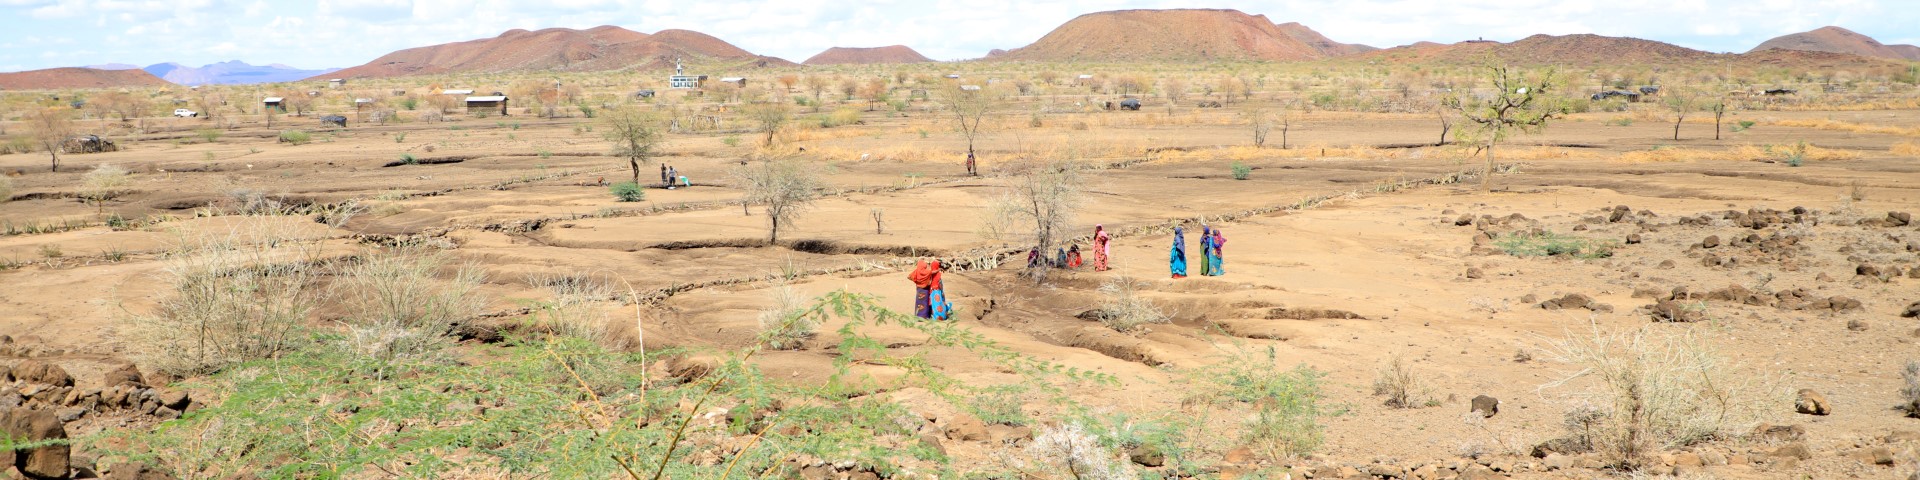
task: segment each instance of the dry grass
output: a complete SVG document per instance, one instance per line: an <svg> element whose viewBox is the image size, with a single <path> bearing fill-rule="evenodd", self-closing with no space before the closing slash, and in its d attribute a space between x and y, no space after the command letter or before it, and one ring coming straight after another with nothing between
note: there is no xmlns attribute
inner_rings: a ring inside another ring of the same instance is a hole
<svg viewBox="0 0 1920 480"><path fill-rule="evenodd" d="M1798 120L1778 120L1769 123L1776 126L1808 128L1859 133L1880 134L1910 136L1920 136L1920 128L1908 128L1889 126L1880 126L1826 119L1802 119Z"/></svg>
<svg viewBox="0 0 1920 480"><path fill-rule="evenodd" d="M793 349L802 346L805 340L815 335L818 325L814 319L804 314L806 310L805 298L789 285L780 285L772 290L770 294L775 306L762 311L758 318L760 329L760 341L768 347L776 350Z"/></svg>
<svg viewBox="0 0 1920 480"><path fill-rule="evenodd" d="M530 282L543 287L554 296L551 300L535 303L528 318L530 326L533 330L550 334L584 339L603 344L613 341L609 326L610 318L601 307L601 303L614 297L614 290L608 282L589 277L569 276L533 278Z"/></svg>
<svg viewBox="0 0 1920 480"><path fill-rule="evenodd" d="M333 286L349 313L348 322L355 325L391 325L411 329L420 329L438 334L446 332L453 323L469 319L483 313L488 301L476 293L485 276L476 265L453 265L450 254L424 247L404 247L368 253L359 264L346 268Z"/></svg>
<svg viewBox="0 0 1920 480"><path fill-rule="evenodd" d="M1123 332L1130 331L1143 325L1167 323L1171 321L1171 316L1139 294L1140 282L1129 277L1120 276L1108 280L1099 290L1103 297L1099 310L1099 320L1112 329Z"/></svg>
<svg viewBox="0 0 1920 480"><path fill-rule="evenodd" d="M1394 408L1419 408L1425 406L1435 406L1438 402L1432 398L1431 389L1401 354L1395 354L1378 372L1373 385L1374 395L1385 396L1384 405Z"/></svg>
<svg viewBox="0 0 1920 480"><path fill-rule="evenodd" d="M1920 418L1920 361L1909 361L1904 367L1901 374L1904 384L1899 393L1901 403L1900 407L1909 417Z"/></svg>
<svg viewBox="0 0 1920 480"><path fill-rule="evenodd" d="M1789 162L1796 157L1805 162L1852 160L1861 156L1858 152L1841 149L1832 149L1803 144L1781 146L1746 144L1720 150L1685 148L1660 148L1622 153L1617 159L1626 163L1670 163L1716 161L1744 161Z"/></svg>
<svg viewBox="0 0 1920 480"><path fill-rule="evenodd" d="M1890 153L1894 155L1905 156L1920 156L1920 144L1909 141L1893 144L1890 148Z"/></svg>
<svg viewBox="0 0 1920 480"><path fill-rule="evenodd" d="M226 235L194 237L164 261L165 267L158 279L170 293L162 297L153 314L132 317L126 334L142 366L175 375L207 374L249 360L269 358L298 348L306 322L320 303L320 293L315 283L321 272L314 261L317 250L310 244L258 240L283 236L265 222L253 222Z"/></svg>
<svg viewBox="0 0 1920 480"><path fill-rule="evenodd" d="M1611 334L1596 327L1589 333L1572 334L1551 344L1554 355L1578 370L1552 385L1564 385L1578 378L1590 378L1593 387L1576 395L1582 407L1568 413L1576 443L1589 446L1615 464L1634 468L1646 464L1649 455L1660 450L1736 435L1743 432L1767 412L1782 408L1783 398L1756 378L1739 376L1737 370L1690 331L1668 334L1645 328Z"/></svg>

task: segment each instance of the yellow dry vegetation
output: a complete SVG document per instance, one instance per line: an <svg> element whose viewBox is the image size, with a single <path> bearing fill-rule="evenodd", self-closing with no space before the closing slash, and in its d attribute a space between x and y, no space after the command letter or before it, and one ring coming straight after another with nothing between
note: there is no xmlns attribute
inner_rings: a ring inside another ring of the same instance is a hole
<svg viewBox="0 0 1920 480"><path fill-rule="evenodd" d="M1779 120L1771 123L1776 126L1822 129L1858 133L1884 134L1910 136L1920 136L1920 128L1907 128L1891 126L1881 126L1871 125L1827 119L1799 119L1797 120Z"/></svg>
<svg viewBox="0 0 1920 480"><path fill-rule="evenodd" d="M1920 156L1920 145L1910 141L1895 144L1890 147L1890 153L1903 156Z"/></svg>
<svg viewBox="0 0 1920 480"><path fill-rule="evenodd" d="M1797 155L1801 161L1829 161L1859 159L1859 153L1850 150L1825 148L1807 144L1789 145L1761 145L1745 144L1724 149L1715 150L1688 148L1660 148L1628 152L1619 156L1618 160L1627 163L1673 163L1711 161L1765 161L1786 162Z"/></svg>

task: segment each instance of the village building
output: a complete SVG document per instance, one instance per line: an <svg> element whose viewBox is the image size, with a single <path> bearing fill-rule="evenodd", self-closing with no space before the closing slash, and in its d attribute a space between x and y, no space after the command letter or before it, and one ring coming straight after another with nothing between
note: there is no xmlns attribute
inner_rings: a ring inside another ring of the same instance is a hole
<svg viewBox="0 0 1920 480"><path fill-rule="evenodd" d="M265 97L262 101L263 108L269 108L277 110L283 113L286 111L285 104L283 97Z"/></svg>
<svg viewBox="0 0 1920 480"><path fill-rule="evenodd" d="M345 85L346 81L345 79L337 78L328 80L328 88L339 88Z"/></svg>
<svg viewBox="0 0 1920 480"><path fill-rule="evenodd" d="M744 77L725 77L720 79L720 82L725 83L733 84L744 89L748 80Z"/></svg>
<svg viewBox="0 0 1920 480"><path fill-rule="evenodd" d="M479 114L483 112L487 112L497 108L500 115L507 115L508 101L508 97L504 95L494 95L490 96L470 96L465 99L465 105L469 113Z"/></svg>
<svg viewBox="0 0 1920 480"><path fill-rule="evenodd" d="M675 74L669 77L669 82L670 88L679 89L699 89L708 77L705 75L691 75L685 74L683 65L677 57L676 59Z"/></svg>

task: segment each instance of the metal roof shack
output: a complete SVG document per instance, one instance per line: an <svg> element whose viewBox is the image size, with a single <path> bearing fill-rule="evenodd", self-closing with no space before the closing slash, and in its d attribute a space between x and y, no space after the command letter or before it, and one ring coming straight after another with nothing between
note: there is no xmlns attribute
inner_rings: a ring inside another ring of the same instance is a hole
<svg viewBox="0 0 1920 480"><path fill-rule="evenodd" d="M470 96L465 98L465 105L470 113L482 113L497 108L500 115L508 115L507 111L508 105L508 97L503 95L494 95L492 96Z"/></svg>
<svg viewBox="0 0 1920 480"><path fill-rule="evenodd" d="M745 87L747 80L745 77L725 77L718 80L721 82L734 84L741 87Z"/></svg>
<svg viewBox="0 0 1920 480"><path fill-rule="evenodd" d="M447 90L443 90L440 94L447 95L472 95L475 91L471 89L449 89Z"/></svg>

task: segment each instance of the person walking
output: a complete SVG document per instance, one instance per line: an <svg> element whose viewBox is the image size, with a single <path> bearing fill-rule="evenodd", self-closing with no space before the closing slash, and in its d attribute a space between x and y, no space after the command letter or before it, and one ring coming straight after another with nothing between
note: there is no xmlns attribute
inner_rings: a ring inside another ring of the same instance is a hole
<svg viewBox="0 0 1920 480"><path fill-rule="evenodd" d="M1109 249L1110 237L1104 230L1103 225L1096 225L1096 229L1093 237L1094 261L1094 271L1107 271L1109 268Z"/></svg>
<svg viewBox="0 0 1920 480"><path fill-rule="evenodd" d="M667 189L671 190L675 189L674 179L678 178L677 170L671 166L667 166Z"/></svg>
<svg viewBox="0 0 1920 480"><path fill-rule="evenodd" d="M660 165L660 172L661 184L670 186L671 182L667 165L663 161Z"/></svg>
<svg viewBox="0 0 1920 480"><path fill-rule="evenodd" d="M1187 275L1187 256L1185 250L1185 245L1184 232L1182 227L1176 226L1173 232L1173 242L1170 254L1170 268L1172 278L1177 279L1185 278Z"/></svg>
<svg viewBox="0 0 1920 480"><path fill-rule="evenodd" d="M1199 274L1203 276L1213 276L1212 268L1214 251L1211 239L1212 237L1212 231L1211 227L1203 224L1203 232L1198 241L1202 247L1202 260L1199 267Z"/></svg>
<svg viewBox="0 0 1920 480"><path fill-rule="evenodd" d="M971 150L968 154L966 161L966 168L969 176L977 176L977 165L975 155Z"/></svg>
<svg viewBox="0 0 1920 480"><path fill-rule="evenodd" d="M1225 240L1222 230L1218 228L1213 228L1210 243L1213 253L1210 267L1211 275L1216 276L1224 275L1224 269L1223 265L1224 261L1223 249Z"/></svg>

